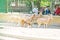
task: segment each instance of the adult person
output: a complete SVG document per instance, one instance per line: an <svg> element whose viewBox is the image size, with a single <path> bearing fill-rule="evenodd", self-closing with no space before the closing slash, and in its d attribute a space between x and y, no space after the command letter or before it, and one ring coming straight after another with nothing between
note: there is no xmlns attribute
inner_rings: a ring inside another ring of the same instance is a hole
<svg viewBox="0 0 60 40"><path fill-rule="evenodd" d="M54 11L55 15L60 15L60 6L59 5L55 5L55 13Z"/></svg>

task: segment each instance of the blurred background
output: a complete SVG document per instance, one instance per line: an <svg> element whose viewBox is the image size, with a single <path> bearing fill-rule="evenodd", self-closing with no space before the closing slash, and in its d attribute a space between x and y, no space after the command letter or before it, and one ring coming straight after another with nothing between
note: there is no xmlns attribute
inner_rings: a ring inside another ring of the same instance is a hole
<svg viewBox="0 0 60 40"><path fill-rule="evenodd" d="M24 12L29 13L30 13L35 6L39 7L38 8L38 11L41 7L50 6L52 13L54 13L54 9L56 4L59 4L60 6L60 0L0 0L0 12L3 13L13 12L17 12L22 13L20 12L26 13Z"/></svg>

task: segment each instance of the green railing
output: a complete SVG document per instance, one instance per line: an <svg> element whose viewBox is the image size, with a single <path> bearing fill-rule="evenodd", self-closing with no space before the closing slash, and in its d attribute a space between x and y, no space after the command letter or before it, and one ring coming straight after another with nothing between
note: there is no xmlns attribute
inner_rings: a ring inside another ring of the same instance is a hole
<svg viewBox="0 0 60 40"><path fill-rule="evenodd" d="M2 12L6 13L7 11L7 0L0 0L0 12Z"/></svg>

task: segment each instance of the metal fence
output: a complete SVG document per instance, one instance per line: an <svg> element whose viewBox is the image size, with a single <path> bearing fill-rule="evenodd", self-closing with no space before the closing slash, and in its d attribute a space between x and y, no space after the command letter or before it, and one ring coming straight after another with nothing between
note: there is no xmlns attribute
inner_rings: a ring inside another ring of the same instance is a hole
<svg viewBox="0 0 60 40"><path fill-rule="evenodd" d="M32 9L30 8L32 7L28 6L32 4L27 5L27 1L25 0L11 0L13 1L9 0L8 3L8 12L28 12Z"/></svg>

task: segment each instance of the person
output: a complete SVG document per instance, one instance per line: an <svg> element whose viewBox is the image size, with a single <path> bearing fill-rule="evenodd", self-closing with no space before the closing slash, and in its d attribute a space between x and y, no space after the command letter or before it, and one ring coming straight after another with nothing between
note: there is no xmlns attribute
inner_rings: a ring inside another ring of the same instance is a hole
<svg viewBox="0 0 60 40"><path fill-rule="evenodd" d="M38 15L38 8L35 6L32 10L35 15Z"/></svg>
<svg viewBox="0 0 60 40"><path fill-rule="evenodd" d="M43 7L40 9L40 13L41 11L43 16L45 12L45 10L44 12L45 7Z"/></svg>
<svg viewBox="0 0 60 40"><path fill-rule="evenodd" d="M60 9L59 5L55 5L55 13L54 11L55 15L60 15Z"/></svg>
<svg viewBox="0 0 60 40"><path fill-rule="evenodd" d="M44 11L45 11L46 16L47 15L52 13L51 12L49 6L47 6Z"/></svg>

